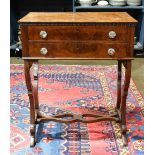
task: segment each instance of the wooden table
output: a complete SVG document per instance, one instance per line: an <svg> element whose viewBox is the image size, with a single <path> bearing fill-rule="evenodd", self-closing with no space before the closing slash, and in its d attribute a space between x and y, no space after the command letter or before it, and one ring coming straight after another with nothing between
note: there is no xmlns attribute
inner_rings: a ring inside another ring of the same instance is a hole
<svg viewBox="0 0 155 155"><path fill-rule="evenodd" d="M124 145L127 145L126 130L126 100L130 81L131 73L131 61L133 58L134 32L137 21L130 16L124 12L106 12L102 13L96 12L92 13L88 12L78 13L44 13L35 12L28 14L19 21L21 27L22 39L22 53L24 61L25 77L30 103L30 128L31 142L30 146L34 147L36 139L35 134L35 129L36 123L40 122L53 121L65 123L72 123L77 122L92 123L100 121L115 121L119 122L121 127L122 133L122 137L124 141ZM65 114L52 116L50 117L41 115L39 111L38 90L38 59L51 60L57 60L55 59L63 60L73 60L77 59L82 60L118 60L118 73L117 92L117 96L116 113L113 115L98 115L87 113L82 115L74 114ZM125 68L125 80L124 84L123 91L121 91L121 83L122 63ZM32 83L32 80L30 74L30 69L33 65L33 75L34 79ZM71 117L71 119L63 119L61 118ZM91 119L86 119L86 117L91 117Z"/></svg>

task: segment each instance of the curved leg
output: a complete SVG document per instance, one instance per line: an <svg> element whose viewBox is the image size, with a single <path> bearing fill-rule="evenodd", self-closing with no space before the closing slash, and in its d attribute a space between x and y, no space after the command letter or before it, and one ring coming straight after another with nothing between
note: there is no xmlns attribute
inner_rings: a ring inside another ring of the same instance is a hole
<svg viewBox="0 0 155 155"><path fill-rule="evenodd" d="M121 97L121 84L122 70L122 61L120 60L118 60L118 73L117 86L117 101L116 108L119 109L120 109Z"/></svg>
<svg viewBox="0 0 155 155"><path fill-rule="evenodd" d="M124 143L125 146L127 146L127 142L126 131L127 130L126 125L126 101L128 93L129 83L130 85L131 71L131 60L127 60L129 61L125 61L124 65L126 69L125 70L125 77L124 86L122 98L121 107L120 112L121 110L121 124L122 132L122 136Z"/></svg>
<svg viewBox="0 0 155 155"><path fill-rule="evenodd" d="M32 148L35 144L35 108L33 95L32 90L32 86L30 73L30 69L32 65L32 63L27 60L24 60L24 65L25 77L26 85L28 90L28 94L30 103L30 128L31 142L30 146L32 146Z"/></svg>
<svg viewBox="0 0 155 155"><path fill-rule="evenodd" d="M33 90L33 93L35 105L35 109L38 110L39 110L39 106L38 95L38 72L39 68L38 65L38 61L36 61L33 65L33 79L34 77L33 88L32 86Z"/></svg>

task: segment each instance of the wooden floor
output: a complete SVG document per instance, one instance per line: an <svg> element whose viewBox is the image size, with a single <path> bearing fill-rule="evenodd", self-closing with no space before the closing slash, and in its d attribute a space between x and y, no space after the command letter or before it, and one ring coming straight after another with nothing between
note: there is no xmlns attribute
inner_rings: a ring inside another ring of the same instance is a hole
<svg viewBox="0 0 155 155"><path fill-rule="evenodd" d="M142 95L144 95L144 59L142 58L136 58L133 60L132 67L132 77L134 80L136 84ZM83 65L114 65L118 63L115 61L105 61L99 60L101 61L92 60L94 61L90 60L78 60L74 61L70 60L63 60L59 61L57 60L51 61L45 60L47 61L40 61L40 63L47 64L56 64L73 65L78 65L76 64ZM23 60L21 58L13 57L10 59L10 63L13 64L22 64L23 62Z"/></svg>

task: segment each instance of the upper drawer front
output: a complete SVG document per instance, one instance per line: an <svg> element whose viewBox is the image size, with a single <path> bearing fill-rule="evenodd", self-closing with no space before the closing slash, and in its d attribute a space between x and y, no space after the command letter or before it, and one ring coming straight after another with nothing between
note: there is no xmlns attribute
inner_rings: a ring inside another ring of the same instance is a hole
<svg viewBox="0 0 155 155"><path fill-rule="evenodd" d="M123 58L127 56L127 49L126 44L104 44L100 42L69 42L65 41L63 42L51 42L46 43L30 42L29 45L29 56L31 57L35 57L54 58L66 58L64 57L73 58Z"/></svg>
<svg viewBox="0 0 155 155"><path fill-rule="evenodd" d="M124 26L29 26L28 28L28 32L29 40L52 40L50 41L59 40L100 40L100 41L102 40L106 42L106 41L119 42L127 42L127 37L126 32L127 34L127 28Z"/></svg>

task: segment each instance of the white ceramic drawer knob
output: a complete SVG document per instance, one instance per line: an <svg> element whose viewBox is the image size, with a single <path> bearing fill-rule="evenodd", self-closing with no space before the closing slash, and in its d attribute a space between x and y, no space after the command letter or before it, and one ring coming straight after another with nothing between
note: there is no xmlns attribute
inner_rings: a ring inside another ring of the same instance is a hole
<svg viewBox="0 0 155 155"><path fill-rule="evenodd" d="M116 32L114 31L110 31L109 34L109 38L113 39L114 38L116 37Z"/></svg>
<svg viewBox="0 0 155 155"><path fill-rule="evenodd" d="M48 52L49 51L45 48L41 48L40 51L40 52L42 55L46 55Z"/></svg>
<svg viewBox="0 0 155 155"><path fill-rule="evenodd" d="M40 36L43 40L44 39L47 37L47 32L45 31L40 31Z"/></svg>
<svg viewBox="0 0 155 155"><path fill-rule="evenodd" d="M108 53L111 57L112 56L115 54L115 49L111 48L108 49Z"/></svg>

